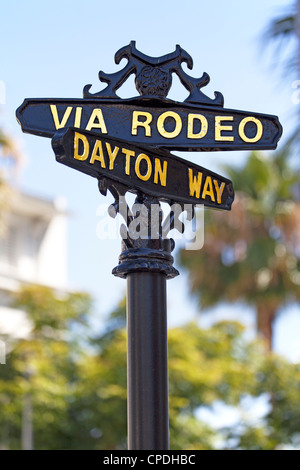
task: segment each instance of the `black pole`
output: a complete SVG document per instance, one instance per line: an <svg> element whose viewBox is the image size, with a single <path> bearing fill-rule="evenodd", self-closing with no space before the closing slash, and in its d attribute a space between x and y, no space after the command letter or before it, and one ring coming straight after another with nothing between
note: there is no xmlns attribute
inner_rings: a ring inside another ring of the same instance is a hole
<svg viewBox="0 0 300 470"><path fill-rule="evenodd" d="M123 250L119 258L119 265L113 269L113 275L127 279L127 393L128 431L128 450L169 450L168 383L167 314L166 281L178 275L178 271L173 267L173 259L171 252L174 247L173 240L160 238L139 240L129 248L127 240L123 240Z"/></svg>
<svg viewBox="0 0 300 470"><path fill-rule="evenodd" d="M128 450L169 450L168 401L168 360L167 337L166 288L166 274L147 272L139 272L127 275L127 383L128 397L127 401L128 415Z"/></svg>

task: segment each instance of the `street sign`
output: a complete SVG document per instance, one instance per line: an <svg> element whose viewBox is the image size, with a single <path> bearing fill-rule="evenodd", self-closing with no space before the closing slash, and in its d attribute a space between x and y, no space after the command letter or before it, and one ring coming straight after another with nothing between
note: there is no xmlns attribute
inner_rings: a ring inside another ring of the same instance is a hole
<svg viewBox="0 0 300 470"><path fill-rule="evenodd" d="M239 111L216 107L177 103L170 100L164 103L158 101L149 106L149 100L145 99L112 100L86 99L26 99L17 112L17 117L24 132L51 138L58 129L68 127L76 127L83 130L90 130L97 133L143 145L161 147L171 150L197 151L275 149L282 132L278 119L274 116L243 111Z"/></svg>
<svg viewBox="0 0 300 470"><path fill-rule="evenodd" d="M223 107L224 100L221 92L215 92L215 99L209 98L201 90L209 81L209 76L205 73L199 78L190 77L181 67L181 62L186 62L188 67L192 69L192 59L179 45L172 54L156 58L149 57L139 52L133 42L118 51L115 58L117 64L123 57L129 61L122 70L112 74L99 73L100 80L108 85L98 93L90 94L91 85L86 85L83 91L84 99L25 99L23 103L17 110L17 118L24 132L51 138L57 130L67 127L73 127L128 141L138 145L163 148L170 150L199 151L275 149L282 133L282 128L276 116L245 111L227 109ZM189 95L182 103L166 98L171 85L173 72L177 75L183 85L189 91ZM116 91L132 73L136 74L135 84L141 96L127 99L118 98Z"/></svg>
<svg viewBox="0 0 300 470"><path fill-rule="evenodd" d="M231 181L226 178L197 165L170 154L166 151L152 150L134 145L130 143L74 128L58 130L51 141L57 161L89 175L99 179L105 177L123 184L132 192L140 191L158 198L159 200L171 203L202 204L206 206L221 209L230 210L234 195Z"/></svg>

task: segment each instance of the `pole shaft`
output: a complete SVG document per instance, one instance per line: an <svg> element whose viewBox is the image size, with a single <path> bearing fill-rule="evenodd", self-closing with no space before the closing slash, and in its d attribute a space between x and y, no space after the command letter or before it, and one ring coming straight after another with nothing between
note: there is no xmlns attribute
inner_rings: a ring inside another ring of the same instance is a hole
<svg viewBox="0 0 300 470"><path fill-rule="evenodd" d="M127 400L128 406L128 450L167 450L169 446L168 391L168 363L167 340L166 285L166 275L161 273L145 272L134 272L127 275L127 384L128 396Z"/></svg>

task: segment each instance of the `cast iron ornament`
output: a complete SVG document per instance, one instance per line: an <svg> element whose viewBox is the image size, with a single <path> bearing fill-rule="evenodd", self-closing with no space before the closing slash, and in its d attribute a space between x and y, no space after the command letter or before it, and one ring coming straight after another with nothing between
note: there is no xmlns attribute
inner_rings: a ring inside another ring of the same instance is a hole
<svg viewBox="0 0 300 470"><path fill-rule="evenodd" d="M136 73L135 84L138 91L142 97L165 99L172 85L172 73L176 73L183 85L190 93L183 102L223 107L224 101L223 95L219 92L215 92L215 99L212 99L205 95L200 89L208 84L210 80L209 76L205 71L201 78L194 78L185 73L181 66L182 62L186 63L189 69L193 69L193 61L191 56L177 44L174 52L157 58L150 57L136 50L135 41L131 41L130 44L120 49L115 55L115 63L118 64L125 57L128 61L127 65L120 71L111 74L107 74L102 71L99 72L99 81L107 83L107 87L98 93L92 94L89 91L92 85L85 85L83 92L84 98L102 98L118 99L116 92L132 73Z"/></svg>
<svg viewBox="0 0 300 470"><path fill-rule="evenodd" d="M142 219L144 222L144 232L146 231L148 236L132 238L130 232L130 226L136 217L141 217L138 211L134 213L129 207L125 199L127 188L121 184L106 178L101 178L99 181L99 190L101 194L106 195L109 189L115 200L108 209L109 215L114 219L118 213L124 218L125 223L120 226L120 233L122 240L122 250L119 260L119 264L112 270L112 274L117 277L124 278L129 274L135 272L144 272L163 273L167 279L171 279L179 275L178 271L173 265L174 259L171 253L175 247L175 241L171 238L167 238L168 232L176 227L182 234L184 231L184 226L178 217L180 214L171 211L164 222L162 220L163 216L159 201L157 198L142 193L138 193L134 205L140 206L144 212ZM150 232L151 222L153 215L153 206L158 212L159 224L157 224L158 232L154 238ZM191 220L194 216L194 208L192 205L192 212L187 214L187 220ZM182 212L186 211L182 203L181 208Z"/></svg>

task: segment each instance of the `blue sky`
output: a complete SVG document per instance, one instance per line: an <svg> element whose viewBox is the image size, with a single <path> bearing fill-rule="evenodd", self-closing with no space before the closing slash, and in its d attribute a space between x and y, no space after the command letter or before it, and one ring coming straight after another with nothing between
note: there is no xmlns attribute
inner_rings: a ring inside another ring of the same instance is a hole
<svg viewBox="0 0 300 470"><path fill-rule="evenodd" d="M275 0L243 2L237 0L185 1L172 0L145 2L117 0L113 2L89 0L82 2L75 0L46 1L26 0L11 0L1 4L0 53L0 78L6 86L6 103L1 106L0 120L5 129L17 139L26 156L26 162L19 178L19 186L27 192L51 198L61 195L66 197L71 215L69 225L69 275L70 287L90 291L96 300L99 319L103 318L124 294L126 281L112 277L111 270L117 264L120 251L120 238L99 240L96 233L99 217L96 212L99 204L113 202L110 198L106 199L98 193L96 180L57 163L49 139L23 134L15 118L15 110L26 97L81 98L84 85L93 83L92 92L99 91L103 86L98 79L99 69L109 73L122 69L126 62L116 65L113 57L118 49L135 39L137 49L150 56L158 56L173 52L177 43L193 57L194 65L191 75L198 78L205 70L212 79L204 92L212 97L215 90L223 93L226 107L278 115L284 128L283 138L292 127L295 107L292 103L292 81L281 83L282 77L272 69L269 53L262 50L261 36L270 18L282 11L291 2ZM170 325L185 321L196 313L196 304L190 298L185 273L168 283L168 313ZM275 341L276 349L292 357L295 351L300 353L300 345L289 324L300 326L297 310L293 309L279 318ZM244 161L246 153L240 152L195 153L184 154L173 152L219 173L221 164L239 165ZM236 309L221 307L216 315L240 315L253 326L253 318L250 311L240 307ZM178 101L185 99L186 91L175 77L170 97ZM137 95L132 79L119 90L121 97Z"/></svg>

